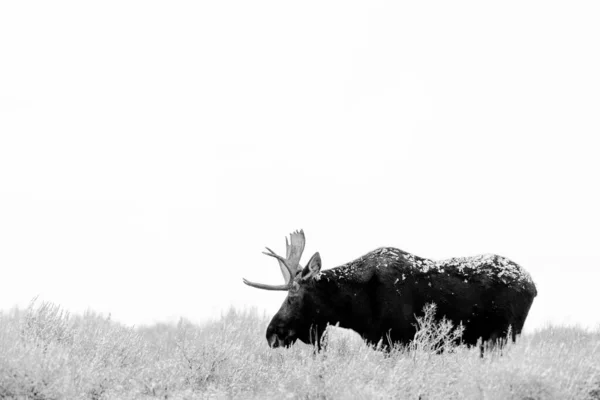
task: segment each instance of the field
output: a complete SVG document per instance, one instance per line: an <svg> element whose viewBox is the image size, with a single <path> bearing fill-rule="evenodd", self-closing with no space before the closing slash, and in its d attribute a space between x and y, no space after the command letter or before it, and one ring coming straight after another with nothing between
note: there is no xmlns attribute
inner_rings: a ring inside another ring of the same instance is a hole
<svg viewBox="0 0 600 400"><path fill-rule="evenodd" d="M98 314L71 315L55 304L33 302L29 308L0 314L0 398L39 399L190 399L194 398L293 399L565 399L600 399L600 331L588 331L573 327L550 326L531 334L523 335L515 345L510 344L501 351L490 351L481 359L478 350L454 345L450 339L457 333L449 324L437 323L427 316L422 320L418 338L409 349L396 349L388 354L368 347L354 334L335 328L330 330L326 351L314 354L313 347L299 343L289 349L269 349L263 334L270 318L251 310L231 310L216 321L198 326L182 320L179 324L134 328L124 326ZM435 351L440 346L445 347L443 352Z"/></svg>

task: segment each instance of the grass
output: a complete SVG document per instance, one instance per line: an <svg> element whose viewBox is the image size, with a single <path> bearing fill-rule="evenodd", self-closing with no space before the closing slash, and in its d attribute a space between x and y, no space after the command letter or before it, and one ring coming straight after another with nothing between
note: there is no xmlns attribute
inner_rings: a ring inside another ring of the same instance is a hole
<svg viewBox="0 0 600 400"><path fill-rule="evenodd" d="M314 355L312 346L297 344L289 349L269 349L264 334L269 318L252 310L230 310L217 321L198 326L182 320L176 326L163 324L135 329L121 325L104 316L90 312L83 315L71 315L55 304L34 302L26 309L0 314L0 398L39 399L190 399L194 398L295 399L549 399L600 399L600 331L588 331L573 327L549 326L532 334L523 335L516 344L510 344L502 350L489 351L482 360L477 349L456 345L453 339L459 332L445 322L436 323L429 315L420 321L418 337L409 348L396 348L389 354L369 348L355 335L339 329L330 329L326 351Z"/></svg>

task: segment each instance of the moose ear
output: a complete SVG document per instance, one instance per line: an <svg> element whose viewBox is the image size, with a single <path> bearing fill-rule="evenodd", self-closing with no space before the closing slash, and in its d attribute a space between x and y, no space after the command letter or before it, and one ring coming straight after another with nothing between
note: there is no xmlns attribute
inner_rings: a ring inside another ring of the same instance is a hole
<svg viewBox="0 0 600 400"><path fill-rule="evenodd" d="M309 261L305 267L302 272L302 280L306 280L320 272L321 266L321 259L320 255L317 251L310 259Z"/></svg>

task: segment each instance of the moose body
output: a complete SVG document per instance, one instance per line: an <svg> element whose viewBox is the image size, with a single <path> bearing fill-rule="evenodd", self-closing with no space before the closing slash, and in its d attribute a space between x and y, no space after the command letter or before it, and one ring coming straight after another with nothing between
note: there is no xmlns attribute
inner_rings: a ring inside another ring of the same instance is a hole
<svg viewBox="0 0 600 400"><path fill-rule="evenodd" d="M273 290L288 290L288 296L267 328L267 339L270 347L289 346L297 340L318 345L327 325L336 325L356 331L370 344L382 343L387 347L395 343L407 344L414 338L416 331L416 318L421 315L426 304L435 303L437 307L436 318L444 317L456 324L462 323L464 329L462 341L472 346L481 338L483 342L507 338L510 326L513 342L521 331L537 291L530 275L514 262L498 255L486 255L435 261L419 257L395 248L387 247L376 249L353 261L332 269L321 271L320 253L315 253L304 269L291 267L305 245L303 232L297 232L292 235L292 246L288 245L288 257L284 259L271 251L265 254L278 258L288 285L272 286L244 281L251 286Z"/></svg>

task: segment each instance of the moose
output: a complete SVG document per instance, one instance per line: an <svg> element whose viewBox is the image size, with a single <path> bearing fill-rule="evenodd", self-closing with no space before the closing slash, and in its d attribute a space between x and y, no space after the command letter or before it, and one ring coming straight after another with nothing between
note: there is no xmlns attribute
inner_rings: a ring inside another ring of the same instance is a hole
<svg viewBox="0 0 600 400"><path fill-rule="evenodd" d="M265 254L278 260L286 284L270 285L243 280L245 284L258 289L288 291L287 297L267 328L266 336L269 347L289 347L298 340L321 348L321 338L328 324L354 330L370 345L380 345L388 349L395 344L408 345L416 333L417 319L426 304L436 303L436 318L445 318L464 327L462 341L468 345L474 345L481 339L481 351L483 356L483 343L495 344L505 342L511 335L513 343L521 332L530 308L537 292L530 275L518 265L506 258L491 254L434 261L391 247L378 248L350 262L332 269L321 271L321 257L317 251L303 269L299 264L305 245L305 233L301 230L291 233L289 243L286 236L286 257L280 256L267 247Z"/></svg>

